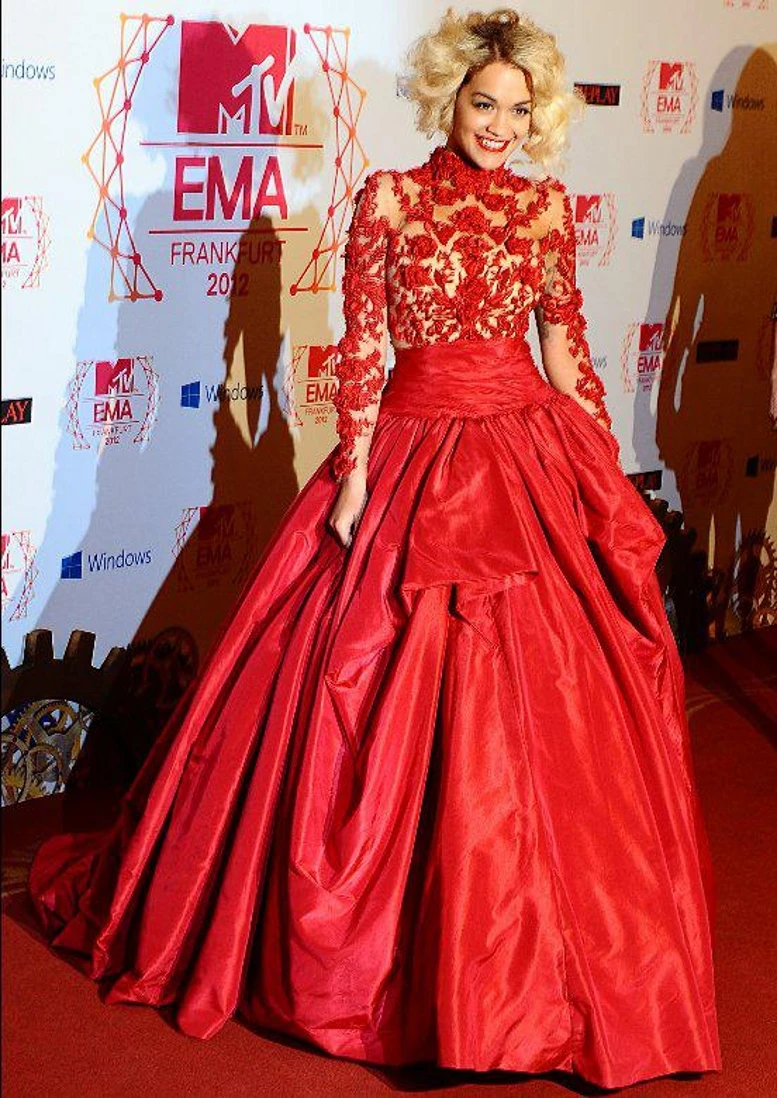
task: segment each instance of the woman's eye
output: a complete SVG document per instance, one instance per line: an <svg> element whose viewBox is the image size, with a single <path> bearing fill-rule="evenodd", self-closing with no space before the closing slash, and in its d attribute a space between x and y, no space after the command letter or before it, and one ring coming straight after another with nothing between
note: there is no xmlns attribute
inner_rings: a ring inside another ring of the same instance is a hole
<svg viewBox="0 0 777 1098"><path fill-rule="evenodd" d="M487 102L476 102L474 105L476 109L490 109L491 104Z"/></svg>

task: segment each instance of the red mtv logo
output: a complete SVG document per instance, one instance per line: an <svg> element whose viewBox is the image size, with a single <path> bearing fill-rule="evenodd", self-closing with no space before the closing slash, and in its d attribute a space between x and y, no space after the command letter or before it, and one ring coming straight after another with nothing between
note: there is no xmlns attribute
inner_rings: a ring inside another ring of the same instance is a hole
<svg viewBox="0 0 777 1098"><path fill-rule="evenodd" d="M131 395L136 392L134 385L134 360L130 358L121 358L115 361L98 361L95 366L95 396L110 396Z"/></svg>
<svg viewBox="0 0 777 1098"><path fill-rule="evenodd" d="M2 234L7 235L19 236L22 232L22 200L19 198L10 198L2 197L1 212Z"/></svg>
<svg viewBox="0 0 777 1098"><path fill-rule="evenodd" d="M682 91L684 87L684 68L683 63L677 63L661 62L659 77L659 86L660 90L665 90Z"/></svg>
<svg viewBox="0 0 777 1098"><path fill-rule="evenodd" d="M718 195L717 217L718 224L727 222L730 223L737 223L741 221L742 207L742 196L739 194L722 194Z"/></svg>
<svg viewBox="0 0 777 1098"><path fill-rule="evenodd" d="M200 508L199 521L197 531L198 539L202 541L222 540L231 539L235 534L235 507L231 504L221 504L223 505L209 506Z"/></svg>
<svg viewBox="0 0 777 1098"><path fill-rule="evenodd" d="M656 324L640 324L639 347L640 353L657 353L662 351L663 331L663 324L660 323Z"/></svg>
<svg viewBox="0 0 777 1098"><path fill-rule="evenodd" d="M600 223L602 219L602 195L577 195L576 200L576 210L575 219L577 223L587 222L592 223Z"/></svg>
<svg viewBox="0 0 777 1098"><path fill-rule="evenodd" d="M328 378L334 376L337 350L336 345L316 346L311 345L309 349L308 366L308 378Z"/></svg>
<svg viewBox="0 0 777 1098"><path fill-rule="evenodd" d="M177 132L219 134L288 134L292 133L293 73L291 63L295 54L296 34L289 27L249 25L241 34L226 24L215 22L183 21L181 29L181 46Z"/></svg>

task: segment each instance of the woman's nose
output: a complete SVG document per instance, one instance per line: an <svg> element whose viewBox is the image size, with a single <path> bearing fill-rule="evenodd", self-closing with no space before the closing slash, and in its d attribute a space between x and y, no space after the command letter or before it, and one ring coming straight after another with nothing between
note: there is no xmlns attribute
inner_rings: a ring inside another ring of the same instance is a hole
<svg viewBox="0 0 777 1098"><path fill-rule="evenodd" d="M489 121L487 129L494 137L503 138L508 131L508 123L506 117L500 113L496 113Z"/></svg>

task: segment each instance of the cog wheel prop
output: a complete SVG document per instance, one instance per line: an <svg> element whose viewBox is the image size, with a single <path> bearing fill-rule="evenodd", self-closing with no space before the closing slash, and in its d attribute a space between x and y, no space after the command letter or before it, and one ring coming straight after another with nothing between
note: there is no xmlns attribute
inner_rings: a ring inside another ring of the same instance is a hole
<svg viewBox="0 0 777 1098"><path fill-rule="evenodd" d="M22 663L11 670L6 654L2 651L2 806L45 796L63 790L87 737L94 716L104 703L124 663L124 649L113 647L100 668L92 667L95 635L84 631L73 631L62 659L54 659L52 633L47 630L36 630L26 635Z"/></svg>
<svg viewBox="0 0 777 1098"><path fill-rule="evenodd" d="M2 806L63 791L69 774L84 742L92 717L91 711L67 701L45 700L25 707L2 716Z"/></svg>
<svg viewBox="0 0 777 1098"><path fill-rule="evenodd" d="M87 236L108 252L111 262L109 301L149 299L160 301L163 295L144 266L127 219L123 163L127 124L137 86L151 54L163 35L175 21L172 15L160 18L147 15L133 16L121 14L121 54L115 66L94 80L101 118L100 129L81 159L91 176L98 191L98 199Z"/></svg>
<svg viewBox="0 0 777 1098"><path fill-rule="evenodd" d="M743 538L731 564L730 575L731 607L744 630L761 627L777 623L777 550L771 537L762 530L755 530L747 533Z"/></svg>
<svg viewBox="0 0 777 1098"><path fill-rule="evenodd" d="M304 29L319 57L331 97L336 139L335 172L326 219L310 260L297 281L290 286L289 293L331 291L337 288L336 268L337 258L344 242L347 218L359 182L370 164L357 134L357 128L367 91L355 83L348 71L348 55L350 32L348 28L317 27L306 24Z"/></svg>

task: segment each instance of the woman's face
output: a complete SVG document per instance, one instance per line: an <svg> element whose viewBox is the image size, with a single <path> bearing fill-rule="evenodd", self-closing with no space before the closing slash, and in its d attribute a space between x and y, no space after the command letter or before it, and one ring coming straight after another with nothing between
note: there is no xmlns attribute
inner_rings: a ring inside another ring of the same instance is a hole
<svg viewBox="0 0 777 1098"><path fill-rule="evenodd" d="M511 154L517 149L528 134L531 122L531 98L523 70L502 62L493 62L472 76L470 80L460 88L456 99L452 127L446 145L478 168L492 169L502 166Z"/></svg>

